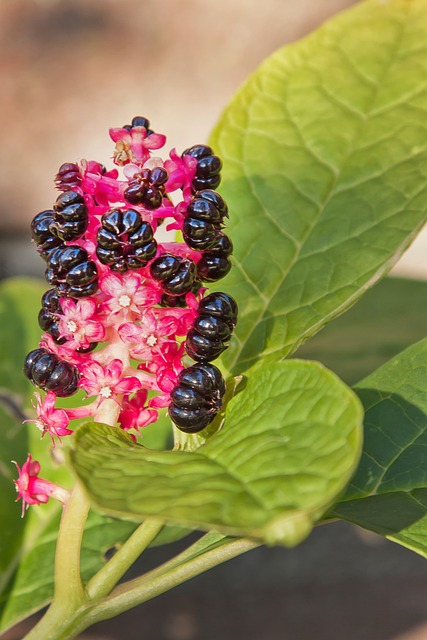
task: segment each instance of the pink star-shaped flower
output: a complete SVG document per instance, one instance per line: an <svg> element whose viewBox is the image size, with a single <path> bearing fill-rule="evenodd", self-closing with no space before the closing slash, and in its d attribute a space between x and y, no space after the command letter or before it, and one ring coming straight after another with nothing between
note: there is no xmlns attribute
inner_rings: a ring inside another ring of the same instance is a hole
<svg viewBox="0 0 427 640"><path fill-rule="evenodd" d="M73 349L80 348L87 348L93 342L98 342L103 340L105 336L105 329L102 323L94 318L96 314L96 304L94 300L88 298L75 302L69 298L61 299L62 315L58 315L60 334L68 340L68 346Z"/></svg>
<svg viewBox="0 0 427 640"><path fill-rule="evenodd" d="M147 403L148 394L146 390L139 390L131 399L127 398L124 399L122 405L122 410L120 413L118 421L122 429L126 430L133 429L137 430L150 424L156 421L158 417L158 413L156 410L148 408Z"/></svg>
<svg viewBox="0 0 427 640"><path fill-rule="evenodd" d="M67 428L70 420L65 409L55 409L56 394L50 390L43 400L39 393L34 394L36 401L35 408L38 416L37 420L27 420L24 422L34 422L37 428L42 431L42 439L47 432L51 439L53 444L55 444L55 437L61 438L61 436L65 436L74 432Z"/></svg>
<svg viewBox="0 0 427 640"><path fill-rule="evenodd" d="M132 356L139 360L144 360L150 363L163 362L161 353L165 343L168 342L171 335L171 321L166 317L162 319L158 317L151 311L148 311L140 318L138 326L134 323L125 323L119 327L119 335L123 342L132 344L131 352Z"/></svg>
<svg viewBox="0 0 427 640"><path fill-rule="evenodd" d="M168 171L168 180L166 184L166 191L168 192L173 191L179 188L183 191L184 198L186 202L192 197L191 188L193 179L194 179L197 167L197 159L189 155L185 155L182 157L177 154L176 149L172 149L170 153L170 158L164 162L165 169Z"/></svg>
<svg viewBox="0 0 427 640"><path fill-rule="evenodd" d="M38 461L32 461L32 457L29 453L27 459L21 469L15 461L14 463L18 471L19 477L14 482L18 496L16 501L22 498L22 518L29 505L47 503L50 497L54 497L64 504L67 500L69 496L69 491L47 480L38 477L40 470L40 465Z"/></svg>
<svg viewBox="0 0 427 640"><path fill-rule="evenodd" d="M100 288L107 296L104 302L104 307L111 313L115 314L120 313L126 317L130 313L134 313L139 314L143 308L152 306L160 301L161 295L161 291L159 287L150 286L148 282L144 281L139 273L124 273L120 278L112 273L102 278L100 282Z"/></svg>
<svg viewBox="0 0 427 640"><path fill-rule="evenodd" d="M141 387L141 383L136 377L128 376L122 377L123 369L123 365L122 361L118 359L114 359L105 367L96 361L83 364L80 368L81 376L79 386L87 391L86 397L99 396L99 403L106 399L110 398L114 400L119 404L119 396L127 395L136 391Z"/></svg>
<svg viewBox="0 0 427 640"><path fill-rule="evenodd" d="M125 165L130 162L143 163L150 157L150 150L154 150L163 147L166 141L166 137L162 134L152 133L148 135L146 129L140 125L129 130L122 128L113 128L109 131L111 139L116 143L113 157L116 165Z"/></svg>

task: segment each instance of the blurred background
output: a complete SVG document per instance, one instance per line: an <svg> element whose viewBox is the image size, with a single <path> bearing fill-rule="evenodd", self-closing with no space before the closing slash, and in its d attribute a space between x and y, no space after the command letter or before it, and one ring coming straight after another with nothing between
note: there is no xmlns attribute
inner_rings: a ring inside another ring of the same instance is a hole
<svg viewBox="0 0 427 640"><path fill-rule="evenodd" d="M329 17L354 3L348 0L89 0L0 0L0 75L2 96L0 126L0 277L19 274L43 275L43 264L30 244L29 222L38 211L50 207L56 196L52 178L61 164L87 157L109 165L112 149L108 127L124 125L135 115L148 116L155 130L168 135L168 145L181 151L195 143L205 142L223 107L251 71L275 49L308 33ZM91 640L138 639L149 636L153 640L277 640L427 640L427 573L424 559L381 538L342 523L317 529L307 542L293 551L260 549L219 568L138 609L88 631L83 637ZM427 238L424 232L394 270L399 275L427 278L427 262L424 258ZM153 550L148 561L157 562L165 551ZM7 635L8 640L22 638L22 627Z"/></svg>

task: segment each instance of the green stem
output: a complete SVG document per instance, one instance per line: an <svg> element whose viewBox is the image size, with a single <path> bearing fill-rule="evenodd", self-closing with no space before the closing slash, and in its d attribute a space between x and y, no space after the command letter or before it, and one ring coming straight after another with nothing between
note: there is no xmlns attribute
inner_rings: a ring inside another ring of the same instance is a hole
<svg viewBox="0 0 427 640"><path fill-rule="evenodd" d="M86 587L86 592L89 599L94 600L98 600L108 595L119 580L129 568L154 539L163 527L163 522L154 519L150 519L143 522L108 562L88 583Z"/></svg>
<svg viewBox="0 0 427 640"><path fill-rule="evenodd" d="M106 598L94 607L88 614L86 621L88 626L120 614L159 595L188 580L220 564L259 546L258 542L247 539L233 539L221 546L193 558L176 567L177 558L140 577L120 585ZM188 555L185 551L183 555Z"/></svg>
<svg viewBox="0 0 427 640"><path fill-rule="evenodd" d="M75 618L76 612L80 610L87 600L81 579L80 568L80 551L82 538L89 507L89 502L80 485L76 484L67 503L64 507L57 541L55 561L55 588L54 599L46 614L24 639L27 640L58 640L63 637L59 634L65 622Z"/></svg>

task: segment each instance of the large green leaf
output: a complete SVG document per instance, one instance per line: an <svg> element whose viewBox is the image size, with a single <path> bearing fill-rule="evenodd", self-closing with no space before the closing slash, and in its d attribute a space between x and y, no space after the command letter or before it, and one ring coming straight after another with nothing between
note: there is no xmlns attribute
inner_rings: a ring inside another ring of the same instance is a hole
<svg viewBox="0 0 427 640"><path fill-rule="evenodd" d="M314 524L345 486L358 461L361 438L361 408L353 393L333 374L317 363L294 360L261 367L249 377L247 387L229 402L225 427L194 452L176 451L152 451L133 443L129 437L118 429L101 425L87 424L77 431L71 462L96 505L108 513L141 518L154 516L169 522L205 529L215 529L227 535L248 536L270 544L296 545L308 534Z"/></svg>
<svg viewBox="0 0 427 640"><path fill-rule="evenodd" d="M425 221L427 205L427 141L426 130L427 82L427 0L368 0L335 18L309 37L274 54L253 74L227 107L210 141L224 161L222 191L230 207L230 234L235 245L233 270L219 287L231 293L242 305L234 340L223 360L233 374L244 370L262 356L278 359L295 350L305 340L348 307L389 270Z"/></svg>
<svg viewBox="0 0 427 640"><path fill-rule="evenodd" d="M395 278L385 278L372 289L367 292L351 309L327 325L324 330L302 345L296 355L304 358L317 360L336 373L348 384L354 384L374 371L409 346L425 337L426 333L427 303L427 282Z"/></svg>
<svg viewBox="0 0 427 640"><path fill-rule="evenodd" d="M426 390L427 372L427 338L409 348L354 387L365 408L365 442L360 466L343 499L333 510L334 515L381 534L427 557L427 394Z"/></svg>

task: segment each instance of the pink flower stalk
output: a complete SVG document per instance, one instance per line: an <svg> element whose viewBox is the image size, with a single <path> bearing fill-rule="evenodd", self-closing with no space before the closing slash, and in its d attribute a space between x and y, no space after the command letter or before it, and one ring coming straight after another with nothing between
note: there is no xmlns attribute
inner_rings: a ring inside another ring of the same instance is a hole
<svg viewBox="0 0 427 640"><path fill-rule="evenodd" d="M28 354L25 364L25 374L47 394L35 394L36 426L54 441L73 432L69 422L83 418L104 419L113 425L117 418L122 429L136 431L157 420L159 409L168 407L171 416L171 391L180 383L179 374L189 365L210 362L209 348L216 358L221 347L220 339L214 336L216 329L226 336L233 325L233 301L223 320L217 320L218 309L204 330L206 335L197 335L196 326L206 291L203 283L217 281L229 271L232 246L223 229L228 207L215 190L219 182L220 161L206 145L194 145L180 156L174 148L165 160L156 154L166 141L165 135L153 132L147 119L137 116L130 125L111 129L110 136L115 144L113 159L116 167L109 170L92 160L63 164L54 179L60 194L52 208L37 215L32 222L33 240L47 265L46 276L51 288L43 297L39 321L44 331L38 347ZM38 479L39 466L29 458L20 471L17 487L25 506L46 501L54 485ZM57 408L57 398L71 396L80 389L85 391L85 399L72 408ZM156 236L158 227L177 230L184 241L162 242ZM192 429L204 428L199 408L193 417ZM209 330L212 334L213 347L209 346ZM219 300L219 309L228 302Z"/></svg>
<svg viewBox="0 0 427 640"><path fill-rule="evenodd" d="M69 491L47 480L38 477L40 470L40 465L38 461L32 461L32 457L29 453L27 459L23 465L22 470L14 460L19 476L14 482L18 495L17 500L22 499L22 518L29 505L37 505L45 503L52 497L58 500L64 505L70 495Z"/></svg>

